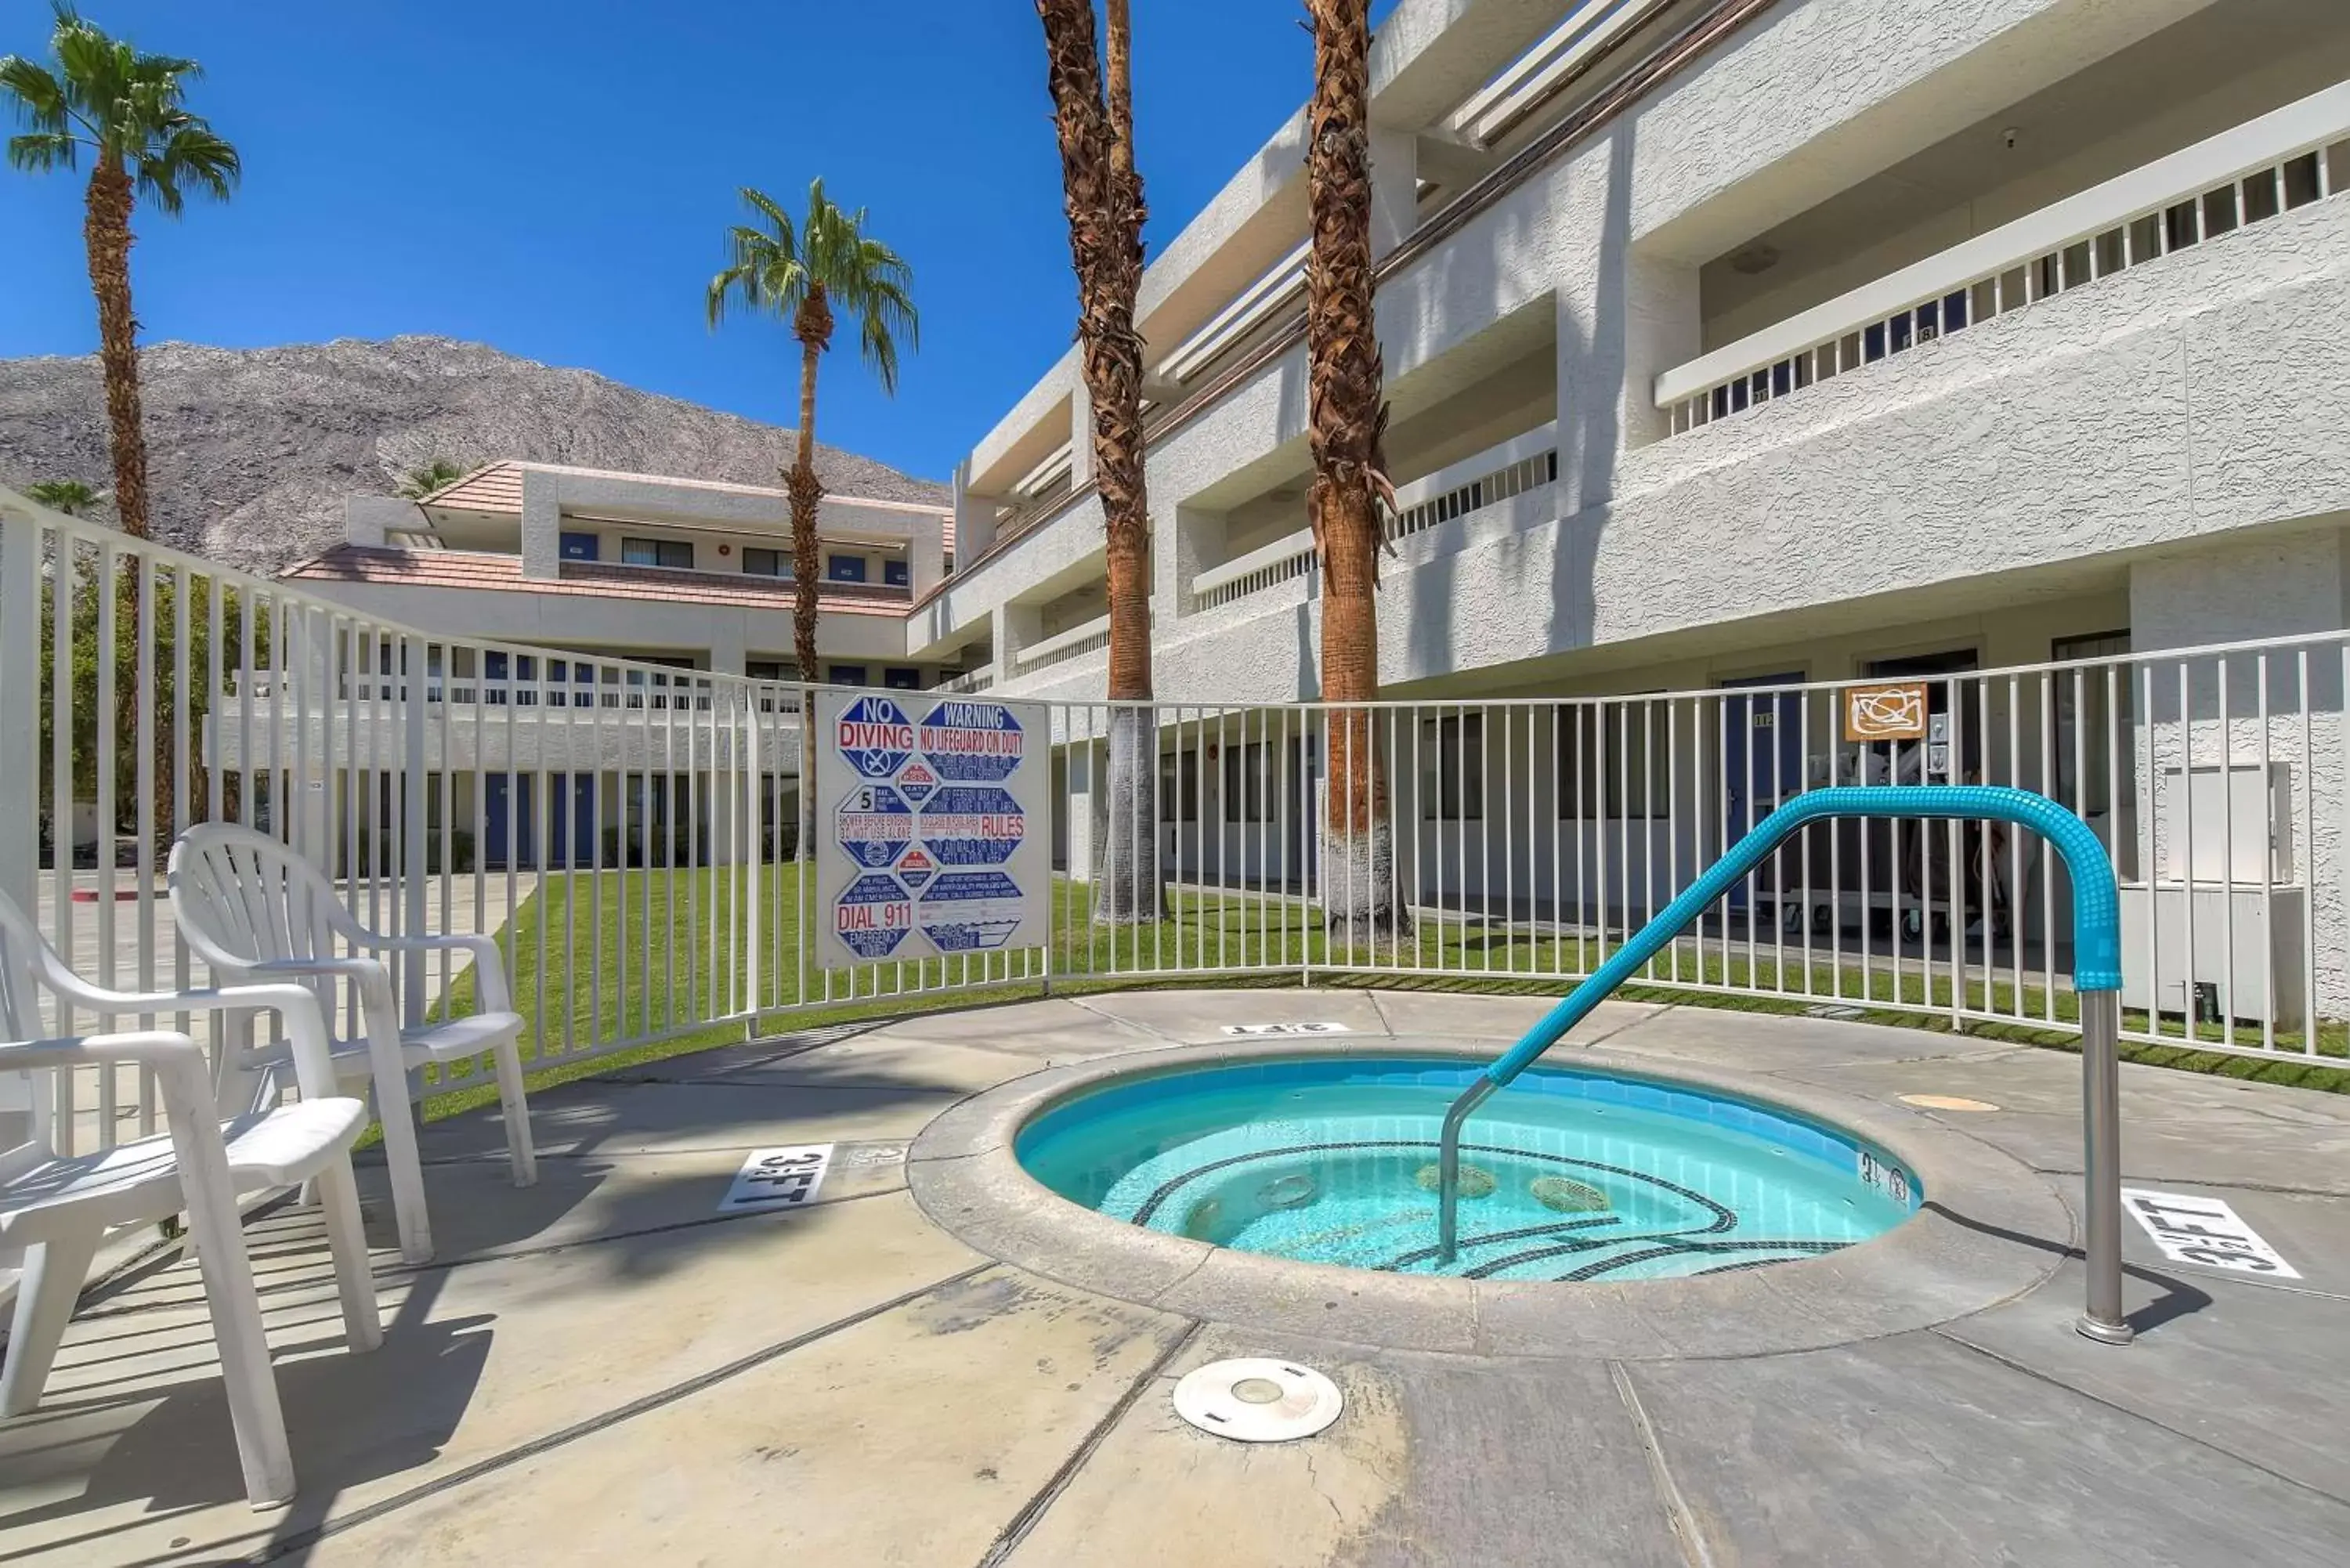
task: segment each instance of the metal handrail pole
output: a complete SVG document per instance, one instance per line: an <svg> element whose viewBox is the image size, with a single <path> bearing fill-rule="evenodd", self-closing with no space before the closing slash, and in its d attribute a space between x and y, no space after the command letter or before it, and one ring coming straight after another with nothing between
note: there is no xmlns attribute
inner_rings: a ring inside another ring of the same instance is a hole
<svg viewBox="0 0 2350 1568"><path fill-rule="evenodd" d="M2133 1334L2121 1306L2120 1156L2117 1044L2121 978L2117 890L2112 863L2097 837L2078 816L2044 796L2013 788L1968 785L1840 786L1811 792L1778 808L1743 837L1489 1067L1455 1102L1443 1123L1440 1152L1439 1262L1447 1267L1457 1260L1458 1145L1467 1116L1556 1044L1604 999L1799 826L1820 817L1878 815L1903 819L1970 818L2002 821L2033 829L2056 847L2071 873L2074 896L2074 979L2083 1033L2087 1310L2075 1324L2081 1334L2100 1343L2126 1345Z"/></svg>
<svg viewBox="0 0 2350 1568"><path fill-rule="evenodd" d="M2135 1336L2123 1311L2121 1165L2118 1068L2119 993L2109 990L2079 992L2082 1030L2085 1165L2085 1218L2087 1288L2086 1310L2074 1325L2081 1335L2106 1345L2127 1345Z"/></svg>
<svg viewBox="0 0 2350 1568"><path fill-rule="evenodd" d="M1460 1171L1460 1136L1462 1124L1501 1085L1491 1078L1481 1076L1448 1110L1441 1135L1440 1166L1440 1259L1449 1265L1457 1256L1457 1224Z"/></svg>

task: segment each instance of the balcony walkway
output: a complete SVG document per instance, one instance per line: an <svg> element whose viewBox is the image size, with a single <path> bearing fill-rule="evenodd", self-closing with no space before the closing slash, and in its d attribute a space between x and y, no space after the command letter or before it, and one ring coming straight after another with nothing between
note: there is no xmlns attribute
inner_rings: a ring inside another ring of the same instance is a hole
<svg viewBox="0 0 2350 1568"><path fill-rule="evenodd" d="M1804 1563L2338 1564L2350 1519L2350 1097L2125 1067L2126 1173L2178 1192L2220 1192L2303 1273L2288 1286L2167 1263L2134 1224L2126 1228L2137 1345L2106 1349L2071 1333L2082 1287L2064 1237L2010 1238L2045 1251L2053 1274L2035 1291L1941 1326L1787 1354L1611 1361L1495 1355L1400 1353L1340 1338L1279 1337L1101 1296L993 1261L930 1221L906 1189L909 1140L960 1099L1050 1064L1218 1038L1223 1023L1335 1019L1361 1035L1514 1037L1541 1002L1461 994L1322 991L1140 993L985 1008L775 1040L608 1074L534 1096L544 1176L527 1193L507 1188L494 1116L471 1115L428 1129L439 1259L410 1270L391 1252L379 1167L365 1169L389 1333L375 1355L346 1355L312 1217L287 1206L254 1223L302 1496L274 1515L245 1508L197 1285L187 1267L155 1265L98 1287L70 1334L42 1411L0 1429L0 1558L21 1563L654 1563L1325 1565ZM1762 1073L1887 1103L1910 1093L1965 1096L2002 1109L1921 1112L2037 1169L2070 1203L2079 1185L2077 1063L2056 1053L1855 1023L1613 1003L1586 1028L1630 1056ZM1347 1393L1347 1414L1320 1438L1269 1448L1222 1442L1180 1423L1167 1392L1191 1365L1246 1353L1290 1355L1328 1371ZM809 1210L719 1219L712 1211L749 1147L834 1142L823 1198Z"/></svg>

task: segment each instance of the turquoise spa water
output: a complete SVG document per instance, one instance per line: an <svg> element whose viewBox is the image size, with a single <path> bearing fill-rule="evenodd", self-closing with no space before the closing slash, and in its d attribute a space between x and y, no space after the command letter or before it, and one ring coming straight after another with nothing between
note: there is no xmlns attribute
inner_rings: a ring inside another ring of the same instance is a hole
<svg viewBox="0 0 2350 1568"><path fill-rule="evenodd" d="M1113 1085L1057 1106L1022 1130L1016 1154L1030 1174L1068 1199L1141 1227L1273 1256L1399 1272L1545 1281L1659 1279L1753 1268L1848 1247L1900 1223L1919 1202L1918 1180L1888 1155L1832 1127L1738 1099L1657 1081L1538 1066L1488 1101L1465 1127L1460 1257L1449 1269L1436 1264L1436 1168L1442 1116L1477 1069L1433 1059L1322 1059L1215 1068Z"/></svg>

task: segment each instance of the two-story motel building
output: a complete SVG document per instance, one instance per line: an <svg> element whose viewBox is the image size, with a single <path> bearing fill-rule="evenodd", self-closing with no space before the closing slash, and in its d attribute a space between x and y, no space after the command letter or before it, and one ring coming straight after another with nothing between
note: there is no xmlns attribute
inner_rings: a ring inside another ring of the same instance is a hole
<svg viewBox="0 0 2350 1568"><path fill-rule="evenodd" d="M1403 508L1379 602L1382 686L1395 698L1572 697L2027 666L2350 626L2350 7L2325 0L1403 0L1378 35L1371 77L1379 321L1393 411L1387 452ZM1306 527L1302 261L1307 223L1301 110L1163 250L1145 275L1156 684L1163 702L1296 702L1316 693L1317 586ZM501 625L539 641L766 674L788 642L788 585L761 583L747 547L784 516L778 493L504 464L425 503L439 552L394 547L412 524L354 507L350 549L298 570L306 585L416 624ZM867 556L862 587L827 578L824 676L1084 701L1105 691L1105 560L1075 351L1057 361L956 467L951 513L830 501L826 535ZM2014 755L2042 748L2099 777L2111 724L2054 712L2003 740L1970 714L1945 777L1976 776L1971 735ZM1482 791L1541 790L1557 749L1484 736ZM1179 809L1213 825L1234 782L1203 750ZM1089 767L1071 754L1061 853L1083 875ZM1470 857L1419 865L1418 896L1437 900L1492 872ZM496 582L452 580L465 550L505 551ZM1259 870L1288 877L1308 835L1292 832ZM691 557L649 539L691 534ZM1399 813L1426 780L1406 770Z"/></svg>

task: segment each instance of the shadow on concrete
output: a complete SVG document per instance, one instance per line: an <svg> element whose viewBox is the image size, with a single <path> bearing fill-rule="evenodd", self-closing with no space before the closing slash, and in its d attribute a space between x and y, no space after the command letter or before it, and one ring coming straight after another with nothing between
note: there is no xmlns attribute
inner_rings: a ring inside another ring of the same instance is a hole
<svg viewBox="0 0 2350 1568"><path fill-rule="evenodd" d="M2141 1266L2125 1262L2124 1275L2157 1288L2164 1293L2149 1303L2125 1315L2134 1331L2143 1333L2202 1311L2213 1304L2211 1294L2187 1282ZM1941 1217L1974 1231L2026 1246L2064 1260L2085 1261L2084 1251L2073 1243L2022 1233L1978 1220L1930 1199L1922 1206Z"/></svg>
<svg viewBox="0 0 2350 1568"><path fill-rule="evenodd" d="M62 1365L72 1368L37 1413L0 1434L12 1493L30 1503L0 1513L0 1538L38 1539L42 1550L120 1562L162 1521L185 1514L192 1542L146 1561L235 1560L282 1553L297 1562L351 1493L435 1465L475 1402L493 1345L496 1313L432 1318L456 1271L558 1251L571 1256L566 1291L641 1285L692 1269L707 1248L678 1234L740 1224L791 1224L797 1215L716 1213L743 1147L795 1141L836 1142L836 1163L818 1207L902 1189L902 1139L795 1138L793 1116L950 1106L971 1088L865 1063L797 1060L844 1033L812 1042L766 1042L677 1063L669 1081L586 1079L533 1096L534 1124L543 1146L536 1185L512 1188L496 1108L436 1122L428 1129L426 1178L437 1255L421 1267L400 1264L380 1155L359 1166L386 1335L375 1352L348 1354L317 1211L280 1203L256 1217L248 1231L300 1492L286 1511L242 1515L244 1487L198 1277L169 1251L115 1276L85 1300ZM690 1097L693 1149L603 1154L637 1126L629 1104L649 1091ZM788 1068L794 1082L768 1086L730 1075ZM223 1508L252 1524L220 1536Z"/></svg>
<svg viewBox="0 0 2350 1568"><path fill-rule="evenodd" d="M473 1401L489 1355L494 1318L486 1314L429 1322L440 1279L414 1280L398 1308L386 1314L384 1344L366 1355L344 1351L340 1319L327 1284L327 1304L307 1312L271 1311L268 1320L276 1377L301 1489L286 1510L250 1514L255 1530L238 1538L234 1560L322 1525L345 1491L429 1465L439 1458ZM191 1515L191 1528L210 1535L216 1523L197 1524L192 1516L242 1505L244 1493L224 1386L207 1330L199 1329L192 1348L193 1376L138 1376L79 1381L70 1393L47 1398L32 1418L35 1457L16 1447L13 1468L47 1463L58 1480L73 1476L71 1494L0 1516L0 1532L32 1531L47 1524L40 1546L52 1552L82 1549L91 1561L109 1560L104 1542L120 1528L151 1532L159 1519ZM157 1356L155 1313L125 1310L92 1336L84 1324L73 1340L75 1368ZM102 1515L127 1506L136 1511L124 1526L54 1532L58 1521ZM78 1456L96 1448L94 1462Z"/></svg>

